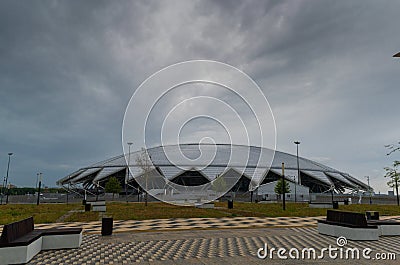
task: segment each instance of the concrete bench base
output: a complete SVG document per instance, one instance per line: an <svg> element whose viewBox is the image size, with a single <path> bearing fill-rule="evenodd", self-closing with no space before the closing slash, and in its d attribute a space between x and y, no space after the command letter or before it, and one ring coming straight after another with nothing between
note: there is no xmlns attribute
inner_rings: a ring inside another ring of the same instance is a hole
<svg viewBox="0 0 400 265"><path fill-rule="evenodd" d="M332 203L310 203L309 206L309 208L322 208L326 209L333 208Z"/></svg>
<svg viewBox="0 0 400 265"><path fill-rule="evenodd" d="M73 248L79 248L82 242L82 232L79 234L51 235L43 235L31 243L25 246L21 246L3 247L0 248L0 264L22 264L27 263L36 255L42 250L66 249Z"/></svg>
<svg viewBox="0 0 400 265"><path fill-rule="evenodd" d="M367 224L379 226L378 227L381 236L396 236L400 235L400 222L396 221L388 220L369 220Z"/></svg>
<svg viewBox="0 0 400 265"><path fill-rule="evenodd" d="M97 212L106 212L106 205L105 201L98 201L94 202L88 202L89 205L90 203L92 207L92 211Z"/></svg>
<svg viewBox="0 0 400 265"><path fill-rule="evenodd" d="M56 235L48 235L42 236L42 250L66 249L73 248L79 248L82 242L82 231L80 234L76 234Z"/></svg>
<svg viewBox="0 0 400 265"><path fill-rule="evenodd" d="M380 235L385 236L396 236L400 235L400 225L378 225L380 231Z"/></svg>
<svg viewBox="0 0 400 265"><path fill-rule="evenodd" d="M4 247L0 248L0 264L23 264L28 262L36 255L41 251L42 243L42 237L40 237L31 243L25 246Z"/></svg>
<svg viewBox="0 0 400 265"><path fill-rule="evenodd" d="M343 236L347 238L348 239L358 241L368 241L379 240L380 230L377 226L377 228L355 228L329 224L318 222L318 232L321 234L333 236L338 237Z"/></svg>
<svg viewBox="0 0 400 265"><path fill-rule="evenodd" d="M99 205L93 205L92 207L92 211L95 212L106 212L106 207L104 204L103 206Z"/></svg>

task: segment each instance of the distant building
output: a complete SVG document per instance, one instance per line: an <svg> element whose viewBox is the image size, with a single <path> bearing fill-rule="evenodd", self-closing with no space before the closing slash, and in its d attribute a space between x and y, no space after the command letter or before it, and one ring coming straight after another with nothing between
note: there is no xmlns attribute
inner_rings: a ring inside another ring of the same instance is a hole
<svg viewBox="0 0 400 265"><path fill-rule="evenodd" d="M12 188L17 188L17 186L12 184L8 184L7 186L11 189ZM0 188L3 188L3 186L4 185L0 184Z"/></svg>

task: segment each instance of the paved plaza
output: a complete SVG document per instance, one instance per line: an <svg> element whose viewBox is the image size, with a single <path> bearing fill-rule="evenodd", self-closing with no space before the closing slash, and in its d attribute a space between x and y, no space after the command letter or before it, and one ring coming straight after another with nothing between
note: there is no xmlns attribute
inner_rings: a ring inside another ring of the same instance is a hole
<svg viewBox="0 0 400 265"><path fill-rule="evenodd" d="M325 219L325 215L318 217L236 217L214 218L183 218L163 219L141 220L114 220L114 232L118 233L125 232L154 231L162 231L198 229L216 229L239 228L286 227L300 227L317 226L317 220ZM36 224L34 228L43 229L58 227L58 228L83 227L85 233L92 234L90 233L99 234L101 231L101 222L98 221L82 223L80 222L64 223ZM400 221L400 216L381 216L382 220L388 219Z"/></svg>
<svg viewBox="0 0 400 265"><path fill-rule="evenodd" d="M316 226L318 218L319 219L325 218L321 216L322 217L273 217L269 218L255 217L236 217L214 218L183 218L163 219L141 220L114 220L114 232L118 233L123 232L154 231L163 230L169 231L174 230L203 229L214 229L237 228L268 227L293 227ZM101 221L93 221L95 222L79 223L81 222L63 223L39 224L35 225L35 228L44 229L57 227L61 228L76 227L83 227L85 233L93 233L97 234L101 232Z"/></svg>
<svg viewBox="0 0 400 265"><path fill-rule="evenodd" d="M291 264L313 262L321 263L326 262L357 264L369 264L378 261L370 260L334 260L328 259L322 260L280 260L276 257L272 260L268 259L262 260L257 257L257 250L266 243L271 247L289 249L295 247L299 249L312 247L320 250L331 245L336 247L336 238L319 235L315 227L308 228L267 228L245 229L202 230L159 232L127 233L121 233L106 237L93 234L85 234L83 243L80 249L48 251L42 251L29 264L129 264L133 263L152 264L244 264ZM347 247L370 248L375 252L393 252L399 257L400 251L398 247L400 241L400 237L382 237L379 241L371 242L354 242L348 241ZM395 264L399 261L391 262L385 261L385 264Z"/></svg>
<svg viewBox="0 0 400 265"><path fill-rule="evenodd" d="M249 218L200 218L178 219L166 219L139 221L115 221L114 235L103 237L99 234L99 222L87 223L84 227L83 245L78 249L43 251L33 258L29 264L137 264L249 264L296 264L300 263L371 264L381 264L382 261L361 259L357 260L333 260L328 257L323 260L281 260L275 255L274 259L259 259L256 251L267 243L269 248L303 249L312 247L316 249L326 248L330 245L337 247L336 238L318 234L315 224L315 218ZM381 237L379 241L369 242L360 242L348 241L346 247L369 248L373 251L371 255L378 252L389 252L396 253L396 258L400 259L400 237ZM385 261L384 264L396 264L400 262L396 261ZM51 225L36 225L36 228L47 227ZM264 227L262 227L260 219L264 220ZM80 225L77 223L72 223L68 226ZM400 219L400 217L391 217L390 219Z"/></svg>

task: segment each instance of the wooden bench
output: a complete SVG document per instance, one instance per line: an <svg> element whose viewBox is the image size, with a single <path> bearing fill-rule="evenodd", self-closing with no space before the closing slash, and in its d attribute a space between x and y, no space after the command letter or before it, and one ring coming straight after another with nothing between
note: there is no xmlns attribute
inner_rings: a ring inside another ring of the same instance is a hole
<svg viewBox="0 0 400 265"><path fill-rule="evenodd" d="M360 213L348 212L342 211L328 210L326 220L318 220L318 233L338 237L343 236L351 240L378 240L380 233L377 225L368 224L364 214Z"/></svg>
<svg viewBox="0 0 400 265"><path fill-rule="evenodd" d="M72 248L76 248L80 246L82 241L82 228L52 229L34 229L33 217L31 217L26 219L9 224L4 225L0 239L0 264L19 264L28 262L37 254L42 250Z"/></svg>

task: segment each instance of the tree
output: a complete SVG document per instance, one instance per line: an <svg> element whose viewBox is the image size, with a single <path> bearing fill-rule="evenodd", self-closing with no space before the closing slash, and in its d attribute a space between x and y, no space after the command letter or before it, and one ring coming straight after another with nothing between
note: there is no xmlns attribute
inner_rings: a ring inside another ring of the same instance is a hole
<svg viewBox="0 0 400 265"><path fill-rule="evenodd" d="M276 185L274 189L275 193L279 195L283 194L284 193L290 193L290 187L288 181L285 181L285 185L283 187L283 180L282 178L278 180ZM282 188L285 186L285 189Z"/></svg>
<svg viewBox="0 0 400 265"><path fill-rule="evenodd" d="M136 158L136 162L137 164L140 168L145 179L145 206L147 206L148 202L148 183L149 173L153 170L152 165L152 163L150 157L147 152L146 149L142 148L141 150L141 154Z"/></svg>
<svg viewBox="0 0 400 265"><path fill-rule="evenodd" d="M212 183L212 187L213 191L218 192L225 192L226 190L227 185L225 179L220 175L216 177L216 178Z"/></svg>
<svg viewBox="0 0 400 265"><path fill-rule="evenodd" d="M396 191L397 200L397 204L399 207L399 195L398 188L400 177L400 172L398 172L398 169L397 169L400 164L400 161L393 161L393 166L391 167L386 167L384 168L386 172L385 177L386 177L390 178L390 180L387 184L390 186L388 187L395 187Z"/></svg>
<svg viewBox="0 0 400 265"><path fill-rule="evenodd" d="M112 193L113 195L113 200L114 198L114 194L116 193L120 193L121 191L121 185L117 178L115 177L111 177L108 181L105 186L105 191L108 193Z"/></svg>
<svg viewBox="0 0 400 265"><path fill-rule="evenodd" d="M387 182L387 184L390 188L394 189L396 184L395 185L396 179L394 178L390 180Z"/></svg>

